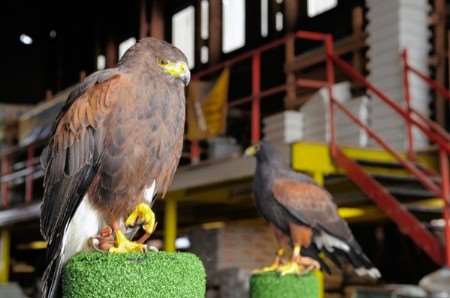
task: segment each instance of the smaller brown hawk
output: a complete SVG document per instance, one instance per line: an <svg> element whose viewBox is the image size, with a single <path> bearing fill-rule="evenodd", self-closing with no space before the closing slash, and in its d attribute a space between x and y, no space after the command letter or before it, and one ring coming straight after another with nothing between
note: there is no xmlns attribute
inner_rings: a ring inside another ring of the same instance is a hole
<svg viewBox="0 0 450 298"><path fill-rule="evenodd" d="M274 263L258 271L278 271L283 274L294 273L300 274L315 269L319 269L322 261L318 254L322 252L340 265L338 259L342 256L352 265L357 275L379 278L380 274L363 252L360 246L354 238L346 222L339 217L336 206L333 202L331 194L314 182L309 176L292 171L282 160L274 147L265 141L246 149L246 155L256 155L257 165L253 185L253 191L255 196L257 209L264 218L270 222L275 231L279 246ZM283 260L284 251L283 246L290 241L293 246L293 252L291 260L285 264Z"/></svg>

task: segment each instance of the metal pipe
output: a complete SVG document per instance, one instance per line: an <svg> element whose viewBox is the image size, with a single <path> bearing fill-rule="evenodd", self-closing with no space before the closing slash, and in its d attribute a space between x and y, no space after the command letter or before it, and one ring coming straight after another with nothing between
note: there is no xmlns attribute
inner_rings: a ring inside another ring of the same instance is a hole
<svg viewBox="0 0 450 298"><path fill-rule="evenodd" d="M297 86L307 88L313 88L313 89L325 87L327 86L327 82L318 80L306 79L297 79L295 83ZM265 90L258 94L255 95L259 96L261 100L262 99L287 90L286 85L279 85ZM230 107L238 106L252 101L254 94L241 98L234 100L227 105Z"/></svg>
<svg viewBox="0 0 450 298"><path fill-rule="evenodd" d="M335 123L334 118L335 120L334 104L333 87L335 83L335 77L334 64L332 59L330 58L334 56L333 39L332 35L327 35L325 39L325 46L327 58L326 61L327 88L328 94L328 111L329 119L330 141L331 149L333 155L336 148L336 136Z"/></svg>
<svg viewBox="0 0 450 298"><path fill-rule="evenodd" d="M409 80L408 65L408 53L407 49L404 49L401 54L402 59L403 63L403 86L405 102L408 115L411 117L411 100ZM415 160L414 144L412 126L411 122L404 119L405 121L407 132L407 155L410 160Z"/></svg>
<svg viewBox="0 0 450 298"><path fill-rule="evenodd" d="M450 152L450 145L440 133L436 134L430 131L428 127L424 126L421 122L416 121L414 118L410 117L406 111L393 100L387 96L380 90L372 84L363 76L360 73L353 69L353 67L337 56L333 56L332 59L340 69L346 73L352 78L360 82L365 85L367 89L371 91L400 115L422 130L430 139L438 144L444 148L448 152Z"/></svg>
<svg viewBox="0 0 450 298"><path fill-rule="evenodd" d="M193 74L192 79L198 79L207 75L209 75L222 69L228 67L230 67L237 63L250 58L254 56L254 55L258 53L260 54L267 51L277 47L285 43L288 37L286 35L285 37L277 39L264 45L249 51L236 56L224 62L215 65L211 67L197 72Z"/></svg>
<svg viewBox="0 0 450 298"><path fill-rule="evenodd" d="M408 64L408 70L415 74L422 79L435 91L448 100L450 100L450 91L448 90L443 86L429 77L421 71L414 67Z"/></svg>
<svg viewBox="0 0 450 298"><path fill-rule="evenodd" d="M444 209L443 216L445 223L444 229L445 239L445 243L446 265L450 267L450 184L449 165L448 156L446 151L440 148L440 166L442 182L442 197L444 201Z"/></svg>
<svg viewBox="0 0 450 298"><path fill-rule="evenodd" d="M419 121L423 121L423 124L427 126L430 130L434 130L447 140L447 142L450 142L450 136L442 127L425 116L416 110L415 109L411 109L412 114L416 116L421 120Z"/></svg>
<svg viewBox="0 0 450 298"><path fill-rule="evenodd" d="M331 35L329 34L317 32L307 31L299 31L295 33L298 38L311 40L320 41L324 41L326 42L327 37Z"/></svg>
<svg viewBox="0 0 450 298"><path fill-rule="evenodd" d="M401 157L402 156L384 142L373 130L363 123L356 117L338 101L334 100L334 105L336 106L350 118L354 122L359 126L365 130L369 136L373 139L382 147L388 152L397 160L411 173L417 177L421 183L436 195L439 196L441 195L441 190L439 186L435 184L433 180L416 167L413 163Z"/></svg>
<svg viewBox="0 0 450 298"><path fill-rule="evenodd" d="M33 193L33 167L34 149L34 145L32 144L28 146L27 151L27 167L31 173L26 176L25 185L25 201L28 203L32 201Z"/></svg>

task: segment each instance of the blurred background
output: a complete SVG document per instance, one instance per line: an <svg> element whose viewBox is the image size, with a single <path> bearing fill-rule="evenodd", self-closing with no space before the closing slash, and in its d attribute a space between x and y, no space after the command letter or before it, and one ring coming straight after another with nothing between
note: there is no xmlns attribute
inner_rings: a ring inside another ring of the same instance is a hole
<svg viewBox="0 0 450 298"><path fill-rule="evenodd" d="M355 277L349 270L336 268L324 276L326 297L387 297L406 290L402 297L429 297L419 287L408 288L399 284L415 285L426 275L448 264L450 229L445 227L446 203L450 200L448 158L450 150L449 121L448 0L224 0L42 1L8 0L1 3L0 32L3 39L0 48L0 283L0 297L39 297L39 280L45 267L45 244L38 230L43 179L38 157L48 139L52 123L71 89L92 72L114 66L126 50L142 37L151 36L167 40L183 50L188 59L193 81L188 88L186 137L180 166L167 198L155 203L159 224L152 243L162 249L191 251L201 256L208 274L208 297L246 297L250 270L272 262L276 241L268 226L255 211L250 185L256 163L240 154L247 146L263 138L274 144L294 170L309 174L333 194L341 216L345 218L363 249L383 274L382 284Z"/></svg>

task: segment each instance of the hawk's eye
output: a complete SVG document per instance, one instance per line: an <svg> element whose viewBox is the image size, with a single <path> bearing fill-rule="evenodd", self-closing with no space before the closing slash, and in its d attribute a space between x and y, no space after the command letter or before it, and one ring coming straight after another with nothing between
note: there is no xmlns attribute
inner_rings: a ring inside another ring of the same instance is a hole
<svg viewBox="0 0 450 298"><path fill-rule="evenodd" d="M162 66L166 65L168 64L168 60L160 58L157 58L157 63Z"/></svg>

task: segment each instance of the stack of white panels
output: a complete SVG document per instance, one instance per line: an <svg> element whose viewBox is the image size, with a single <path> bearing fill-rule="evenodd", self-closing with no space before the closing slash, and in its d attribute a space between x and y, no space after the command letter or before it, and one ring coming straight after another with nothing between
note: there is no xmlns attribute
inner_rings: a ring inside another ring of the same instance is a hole
<svg viewBox="0 0 450 298"><path fill-rule="evenodd" d="M330 136L328 114L328 94L326 88L322 88L309 99L308 102L301 107L301 111L303 115L303 127L304 131L303 135L303 139L308 141L327 142ZM333 86L333 95L339 102L344 103L350 101L351 97L350 84L349 82L342 82Z"/></svg>
<svg viewBox="0 0 450 298"><path fill-rule="evenodd" d="M263 121L264 126L263 128L264 138L268 141L272 143L292 143L302 138L303 130L303 124L302 113L295 111L286 111L264 118Z"/></svg>
<svg viewBox="0 0 450 298"><path fill-rule="evenodd" d="M368 136L365 130L353 121L343 112L340 109L336 108L335 118L336 136L336 140L338 144L343 145L364 147L368 145ZM355 98L349 101L343 103L346 109L356 116L360 122L367 126L369 125L369 113L368 109L369 105L369 99L365 96L360 96L362 97Z"/></svg>
<svg viewBox="0 0 450 298"><path fill-rule="evenodd" d="M430 7L427 0L391 0L387 1L373 0L367 0L368 12L367 41L369 45L368 58L369 80L397 103L404 106L403 77L403 66L400 54L403 49L408 49L410 64L427 73L430 47L429 41L431 34L428 27L428 18ZM406 149L406 126L403 119L379 99L373 95L370 108L371 127L391 145L400 150ZM429 115L429 105L430 99L428 87L423 81L411 74L410 81L411 106L425 115ZM415 145L417 150L428 146L427 141L419 132L415 132Z"/></svg>

